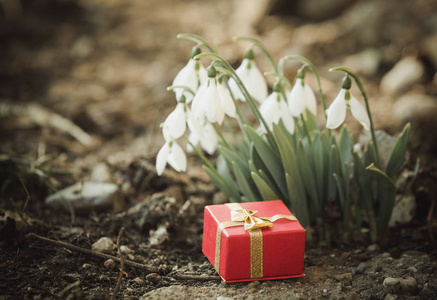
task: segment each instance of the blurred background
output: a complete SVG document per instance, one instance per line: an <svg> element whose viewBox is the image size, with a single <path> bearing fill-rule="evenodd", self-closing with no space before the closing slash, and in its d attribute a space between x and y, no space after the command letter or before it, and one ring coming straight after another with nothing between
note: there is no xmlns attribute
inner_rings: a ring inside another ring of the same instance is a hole
<svg viewBox="0 0 437 300"><path fill-rule="evenodd" d="M298 54L309 58L318 68L328 104L333 100L341 85L342 74L327 72L330 67L344 65L356 71L361 76L370 98L376 127L396 135L407 121L412 121L411 151L432 158L437 146L435 135L437 107L437 0L402 1L390 0L257 0L186 1L166 0L0 0L0 154L25 158L32 161L42 158L49 160L52 166L67 169L76 169L78 176L89 173L93 166L101 162L124 167L137 157L145 157L154 163L154 158L163 141L159 126L176 104L174 94L165 90L189 58L193 42L175 39L178 33L187 32L200 35L218 48L221 54L237 68L248 44L231 40L235 36L248 36L257 38L265 44L276 60L285 55ZM292 82L300 65L289 62L286 66L286 74ZM258 65L265 72L271 70L264 56L256 51ZM359 133L361 129L357 122L348 122L351 128ZM317 88L313 77L310 73L307 80L312 87Z"/></svg>

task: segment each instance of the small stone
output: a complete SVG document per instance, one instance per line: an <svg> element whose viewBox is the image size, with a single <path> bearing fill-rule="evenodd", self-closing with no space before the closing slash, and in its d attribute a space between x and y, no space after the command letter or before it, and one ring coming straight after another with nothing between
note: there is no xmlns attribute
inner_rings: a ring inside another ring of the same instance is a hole
<svg viewBox="0 0 437 300"><path fill-rule="evenodd" d="M379 247L377 244L371 244L373 245L369 245L367 249L369 252L374 252L378 251Z"/></svg>
<svg viewBox="0 0 437 300"><path fill-rule="evenodd" d="M411 266L407 269L410 271L414 272L414 273L418 272L418 269L413 266Z"/></svg>
<svg viewBox="0 0 437 300"><path fill-rule="evenodd" d="M388 73L384 75L381 81L381 90L384 94L393 95L397 95L402 93L411 88L415 84L419 83L423 79L425 72L425 67L421 61L414 57L405 57L394 66Z"/></svg>
<svg viewBox="0 0 437 300"><path fill-rule="evenodd" d="M250 282L247 286L247 288L260 288L261 284L259 281L252 281L254 282Z"/></svg>
<svg viewBox="0 0 437 300"><path fill-rule="evenodd" d="M383 259L384 258L387 258L391 256L390 253L386 252L382 254Z"/></svg>
<svg viewBox="0 0 437 300"><path fill-rule="evenodd" d="M387 287L391 287L395 286L399 284L399 279L397 278L396 278L389 277L385 278L383 282L383 286Z"/></svg>
<svg viewBox="0 0 437 300"><path fill-rule="evenodd" d="M323 289L323 293L327 293L328 290L327 289Z"/></svg>
<svg viewBox="0 0 437 300"><path fill-rule="evenodd" d="M92 267L92 265L87 263L83 264L82 268L83 266L83 269L91 269Z"/></svg>
<svg viewBox="0 0 437 300"><path fill-rule="evenodd" d="M402 292L410 294L414 294L416 293L418 289L418 285L416 279L412 277L406 277L408 278L402 279L400 280L400 284L399 284L402 291Z"/></svg>
<svg viewBox="0 0 437 300"><path fill-rule="evenodd" d="M99 252L106 253L111 253L114 251L115 247L115 246L111 239L107 237L102 237L96 242L92 245L92 250Z"/></svg>
<svg viewBox="0 0 437 300"><path fill-rule="evenodd" d="M131 254L133 251L128 247L124 245L120 246L121 253L122 252L126 254Z"/></svg>
<svg viewBox="0 0 437 300"><path fill-rule="evenodd" d="M104 262L104 266L109 269L111 269L115 268L116 265L113 259L109 259Z"/></svg>
<svg viewBox="0 0 437 300"><path fill-rule="evenodd" d="M350 68L356 72L360 73L367 76L373 76L378 69L381 59L381 52L376 49L370 48L361 52L347 57L343 65L347 65Z"/></svg>
<svg viewBox="0 0 437 300"><path fill-rule="evenodd" d="M161 224L156 230L150 230L149 233L149 243L152 245L159 245L163 243L169 239L169 234L168 234L166 226Z"/></svg>
<svg viewBox="0 0 437 300"><path fill-rule="evenodd" d="M134 283L135 282L140 285L142 285L144 283L143 279L139 278L141 277L137 277L134 279Z"/></svg>
<svg viewBox="0 0 437 300"><path fill-rule="evenodd" d="M146 280L152 282L157 283L162 281L162 277L159 274L155 273L151 273L146 276Z"/></svg>
<svg viewBox="0 0 437 300"><path fill-rule="evenodd" d="M117 185L109 183L95 182L80 182L57 192L49 196L45 200L45 204L55 209L62 209L69 212L73 208L76 212L87 213L91 210L100 211L106 211L111 209L120 210L123 206L123 201L119 194Z"/></svg>
<svg viewBox="0 0 437 300"><path fill-rule="evenodd" d="M249 293L253 294L258 293L259 289L255 288L250 288L249 291Z"/></svg>
<svg viewBox="0 0 437 300"><path fill-rule="evenodd" d="M345 273L343 274L335 275L334 278L339 281L345 281L343 280L352 281L353 279L353 274L351 273Z"/></svg>
<svg viewBox="0 0 437 300"><path fill-rule="evenodd" d="M218 299L216 300L232 300L233 298L226 297L222 296L220 296L216 298Z"/></svg>
<svg viewBox="0 0 437 300"><path fill-rule="evenodd" d="M431 119L436 115L437 111L437 98L432 96L420 94L413 94L415 93L403 96L396 101L393 106L393 117L400 122L405 123L411 121L419 121L422 119Z"/></svg>
<svg viewBox="0 0 437 300"><path fill-rule="evenodd" d="M354 274L363 274L366 267L367 266L366 263L362 262L363 263L360 263L354 271Z"/></svg>
<svg viewBox="0 0 437 300"><path fill-rule="evenodd" d="M109 167L104 163L98 163L93 169L90 177L90 181L97 182L109 182L111 178Z"/></svg>

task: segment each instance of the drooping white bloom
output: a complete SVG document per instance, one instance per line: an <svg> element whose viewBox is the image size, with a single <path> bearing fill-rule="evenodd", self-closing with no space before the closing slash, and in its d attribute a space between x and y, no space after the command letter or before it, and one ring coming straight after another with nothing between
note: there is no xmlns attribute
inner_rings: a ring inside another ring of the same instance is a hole
<svg viewBox="0 0 437 300"><path fill-rule="evenodd" d="M224 119L225 114L231 117L236 117L236 107L229 93L223 85L218 83L216 77L210 77L199 89L193 100L192 107L192 111L195 118L196 118L201 122L206 118L209 122L221 125Z"/></svg>
<svg viewBox="0 0 437 300"><path fill-rule="evenodd" d="M308 84L303 82L302 78L297 78L296 82L288 96L288 104L291 114L296 117L300 116L304 112L306 107L314 116L317 112L317 106L316 99L314 93Z"/></svg>
<svg viewBox="0 0 437 300"><path fill-rule="evenodd" d="M166 141L162 148L158 152L156 160L156 170L159 177L163 172L167 163L177 171L177 172L186 171L187 165L187 159L185 154L181 147L173 140L169 141Z"/></svg>
<svg viewBox="0 0 437 300"><path fill-rule="evenodd" d="M186 115L186 105L183 103L178 103L174 111L170 113L166 119L163 124L163 134L166 141L174 140L177 139L183 135L186 129L186 124L187 120Z"/></svg>
<svg viewBox="0 0 437 300"><path fill-rule="evenodd" d="M202 130L203 134L201 136L195 133L196 132L191 132L189 139L190 143L194 146L196 146L200 143L201 147L210 155L214 154L217 148L218 144L218 137L216 132L214 129L213 125L208 122L205 122L205 123ZM192 147L189 143L187 146L187 150L188 152L192 152L193 151Z"/></svg>
<svg viewBox="0 0 437 300"><path fill-rule="evenodd" d="M235 104L229 92L223 83L221 84L217 84L217 88L219 93L220 101L224 113L230 117L235 118L236 116L236 109Z"/></svg>
<svg viewBox="0 0 437 300"><path fill-rule="evenodd" d="M330 129L334 129L340 126L344 122L346 115L346 109L350 107L352 114L356 120L360 122L363 127L367 130L371 129L370 128L370 121L366 111L363 105L351 94L349 90L342 88L340 92L327 110L327 122L326 127Z"/></svg>
<svg viewBox="0 0 437 300"><path fill-rule="evenodd" d="M262 103L266 98L268 94L268 90L266 80L253 59L244 58L241 65L236 69L236 73L246 88L251 97L257 101L257 102ZM245 102L246 100L237 84L235 80L231 78L229 81L229 86L231 91L235 98Z"/></svg>
<svg viewBox="0 0 437 300"><path fill-rule="evenodd" d="M273 130L273 123L278 124L281 119L285 127L290 133L294 133L294 121L289 111L286 103L284 99L280 93L274 91L273 93L269 95L266 99L261 105L259 109L260 112L267 124L270 130ZM265 132L264 124L261 124L261 131Z"/></svg>
<svg viewBox="0 0 437 300"><path fill-rule="evenodd" d="M174 79L172 85L175 86L183 86L188 88L195 92L199 86L199 81L201 85L207 78L207 74L206 70L198 60L191 58L188 62L179 72ZM193 99L193 95L191 93L187 92L182 88L175 88L174 91L176 95L176 99L179 101L182 95L185 95L186 99L186 103L190 103Z"/></svg>

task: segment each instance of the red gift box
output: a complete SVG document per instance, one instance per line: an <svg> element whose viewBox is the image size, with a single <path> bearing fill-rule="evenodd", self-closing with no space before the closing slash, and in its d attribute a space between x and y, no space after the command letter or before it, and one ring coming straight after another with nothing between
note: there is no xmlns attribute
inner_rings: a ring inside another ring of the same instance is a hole
<svg viewBox="0 0 437 300"><path fill-rule="evenodd" d="M204 212L204 226L202 251L225 282L234 282L291 278L304 276L303 269L305 238L305 230L290 212L281 200L257 202L235 203L223 205L214 205L206 206ZM238 211L245 214L251 210L256 211L255 217L272 221L272 227L252 230L245 230L243 222L236 223L231 221L231 211Z"/></svg>

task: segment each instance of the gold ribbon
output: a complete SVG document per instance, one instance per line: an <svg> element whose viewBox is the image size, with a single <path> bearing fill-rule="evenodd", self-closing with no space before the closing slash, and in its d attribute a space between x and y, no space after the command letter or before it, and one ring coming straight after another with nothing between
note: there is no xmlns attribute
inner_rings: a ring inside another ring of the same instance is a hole
<svg viewBox="0 0 437 300"><path fill-rule="evenodd" d="M250 265L251 278L263 278L263 237L261 228L272 227L274 222L280 219L285 219L297 221L296 217L289 215L281 215L279 214L272 217L255 217L256 211L248 209L243 209L239 203L227 203L226 205L231 211L231 221L227 221L219 223L216 234L215 268L218 273L219 272L220 260L221 234L224 229L229 227L244 226L244 229L250 234L250 255L251 267Z"/></svg>

